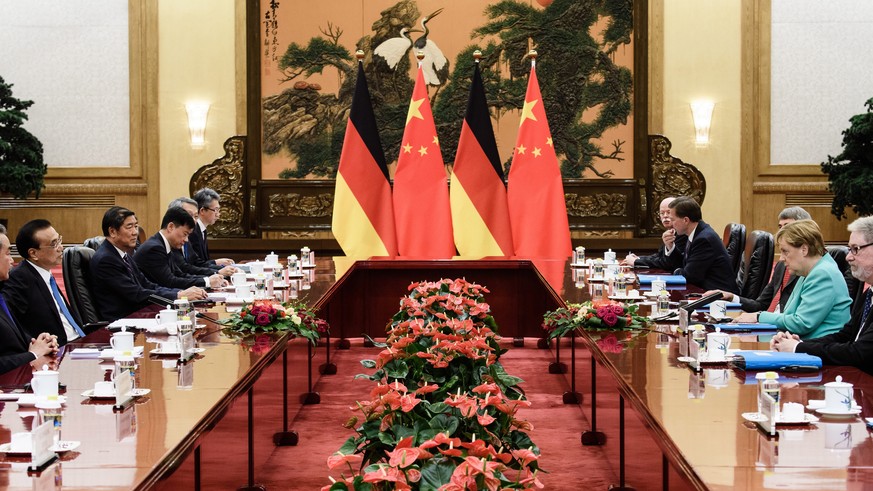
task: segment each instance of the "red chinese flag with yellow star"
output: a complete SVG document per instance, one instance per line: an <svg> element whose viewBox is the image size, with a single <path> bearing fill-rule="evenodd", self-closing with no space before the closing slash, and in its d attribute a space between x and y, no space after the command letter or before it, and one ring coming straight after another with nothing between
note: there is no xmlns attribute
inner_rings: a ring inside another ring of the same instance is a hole
<svg viewBox="0 0 873 491"><path fill-rule="evenodd" d="M449 258L454 256L455 250L453 239L447 177L441 154L426 87L420 66L406 119L406 124L394 179L393 199L399 255L429 258Z"/></svg>
<svg viewBox="0 0 873 491"><path fill-rule="evenodd" d="M516 256L550 258L565 258L571 255L571 243L561 174L554 148L534 67L532 66L508 180L508 201L513 240Z"/></svg>
<svg viewBox="0 0 873 491"><path fill-rule="evenodd" d="M388 170L378 133L362 64L359 60L357 80L346 130L336 181L334 207L331 230L347 257L363 258L374 256L397 256L397 251L391 189Z"/></svg>
<svg viewBox="0 0 873 491"><path fill-rule="evenodd" d="M463 123L451 179L450 195L455 243L461 256L513 256L513 248L503 171L498 152L479 68L477 62L473 75L466 115Z"/></svg>

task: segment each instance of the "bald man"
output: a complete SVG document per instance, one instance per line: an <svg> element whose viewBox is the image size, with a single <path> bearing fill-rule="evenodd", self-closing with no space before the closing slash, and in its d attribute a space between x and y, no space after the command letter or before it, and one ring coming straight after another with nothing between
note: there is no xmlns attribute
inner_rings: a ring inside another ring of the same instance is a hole
<svg viewBox="0 0 873 491"><path fill-rule="evenodd" d="M687 236L676 234L673 228L672 217L669 206L671 202L676 198L667 196L659 205L659 213L660 219L665 231L662 235L662 245L656 253L648 256L640 257L630 253L620 264L640 268L649 268L670 271L674 270L682 265L682 255L684 252L687 241ZM668 250L673 251L670 255L665 254Z"/></svg>

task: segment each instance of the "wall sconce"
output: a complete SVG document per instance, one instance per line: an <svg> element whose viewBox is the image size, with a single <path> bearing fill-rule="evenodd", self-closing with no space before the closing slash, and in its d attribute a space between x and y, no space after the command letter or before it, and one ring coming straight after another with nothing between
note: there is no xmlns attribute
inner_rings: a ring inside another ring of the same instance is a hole
<svg viewBox="0 0 873 491"><path fill-rule="evenodd" d="M185 104L188 120L188 126L190 133L191 146L196 149L203 148L205 144L205 132L208 112L211 104L207 102L189 102Z"/></svg>
<svg viewBox="0 0 873 491"><path fill-rule="evenodd" d="M690 102L695 130L695 142L697 146L707 146L711 140L709 136L713 112L715 103L708 100L700 100Z"/></svg>

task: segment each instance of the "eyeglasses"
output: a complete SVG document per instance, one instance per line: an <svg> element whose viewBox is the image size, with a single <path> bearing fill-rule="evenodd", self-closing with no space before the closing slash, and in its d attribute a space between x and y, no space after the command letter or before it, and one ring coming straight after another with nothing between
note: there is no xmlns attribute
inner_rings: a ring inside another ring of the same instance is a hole
<svg viewBox="0 0 873 491"><path fill-rule="evenodd" d="M220 213L220 207L211 208L207 207L204 208L215 213Z"/></svg>
<svg viewBox="0 0 873 491"><path fill-rule="evenodd" d="M858 246L848 246L848 253L849 253L855 256L859 254L860 250L870 246L873 245L873 242Z"/></svg>
<svg viewBox="0 0 873 491"><path fill-rule="evenodd" d="M60 236L56 239L50 242L49 245L44 245L39 247L40 249L45 248L57 249L59 247L63 245L63 236L59 235Z"/></svg>

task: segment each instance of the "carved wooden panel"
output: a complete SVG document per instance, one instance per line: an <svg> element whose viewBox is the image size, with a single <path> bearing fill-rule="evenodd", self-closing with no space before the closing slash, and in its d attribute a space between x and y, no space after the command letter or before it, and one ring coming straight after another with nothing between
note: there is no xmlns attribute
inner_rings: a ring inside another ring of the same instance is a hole
<svg viewBox="0 0 873 491"><path fill-rule="evenodd" d="M195 172L190 181L189 188L191 195L203 187L210 187L221 195L221 212L220 219L210 228L210 233L218 237L241 237L245 236L244 220L246 199L244 190L245 168L245 154L246 136L234 136L224 142L225 155L209 164L202 167Z"/></svg>
<svg viewBox="0 0 873 491"><path fill-rule="evenodd" d="M652 205L649 209L654 224L659 228L658 205L665 197L684 195L692 197L702 205L706 192L706 183L703 174L695 167L669 154L672 144L666 137L659 135L649 135L649 164L651 172L652 190L651 188Z"/></svg>

